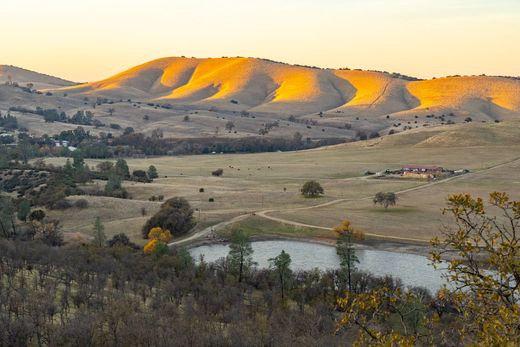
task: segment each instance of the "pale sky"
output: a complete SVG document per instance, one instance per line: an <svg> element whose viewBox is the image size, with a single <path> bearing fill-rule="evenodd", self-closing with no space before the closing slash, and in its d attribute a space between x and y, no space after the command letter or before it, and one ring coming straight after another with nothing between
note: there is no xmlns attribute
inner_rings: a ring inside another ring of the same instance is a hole
<svg viewBox="0 0 520 347"><path fill-rule="evenodd" d="M200 57L242 56L261 57L285 62L335 68L344 67L383 70L427 78L456 74L520 75L520 0L259 0L2 0L0 7L0 64L10 64L77 81L92 81L107 77L130 67L161 57L182 55Z"/></svg>

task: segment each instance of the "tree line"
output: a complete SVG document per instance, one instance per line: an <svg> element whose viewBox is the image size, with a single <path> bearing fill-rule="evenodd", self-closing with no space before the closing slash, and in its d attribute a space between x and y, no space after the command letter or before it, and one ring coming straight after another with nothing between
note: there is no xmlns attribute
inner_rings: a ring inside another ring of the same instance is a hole
<svg viewBox="0 0 520 347"><path fill-rule="evenodd" d="M316 141L302 141L300 136L291 139L270 137L254 136L242 138L187 138L183 139L165 138L154 136L147 136L141 133L135 133L132 128L127 130L120 136L116 137L111 133L101 132L98 137L81 127L75 129L63 131L53 136L45 135L41 137L30 137L25 133L18 134L17 149L0 145L0 153L7 161L25 160L38 157L53 156L71 156L74 150L80 150L85 158L99 158L138 157L160 155L191 155L221 153L252 153L301 150L336 144L344 143L346 139L340 138L321 139ZM76 148L72 150L66 147L56 147L53 141L68 141L68 145Z"/></svg>

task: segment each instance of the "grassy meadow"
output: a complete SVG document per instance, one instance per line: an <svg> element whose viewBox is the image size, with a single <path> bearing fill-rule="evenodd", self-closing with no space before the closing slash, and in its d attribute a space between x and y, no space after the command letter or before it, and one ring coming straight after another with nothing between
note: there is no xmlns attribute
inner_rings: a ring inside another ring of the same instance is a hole
<svg viewBox="0 0 520 347"><path fill-rule="evenodd" d="M150 196L163 195L165 199L176 196L186 197L195 209L200 228L221 222L243 214L252 214L244 222L253 234L289 234L293 236L324 237L330 232L324 228L331 228L345 218L351 219L356 227L381 237L395 237L428 240L438 233L443 224L448 221L441 211L449 194L467 192L484 197L493 190L506 191L516 198L520 197L520 150L516 140L510 143L498 141L494 144L466 146L468 137L480 137L488 140L489 129L500 134L506 133L510 139L512 126L494 125L467 127L469 136L458 146L453 145L450 140L445 146L428 144L433 136L438 143L440 134L450 138L450 132L435 131L394 135L380 139L297 152L284 152L253 154L223 154L175 157L126 158L131 170L146 169L151 165L157 166L160 178L151 183L123 182L132 197L131 201L104 197L86 197L90 204L86 210L50 211L50 215L61 220L65 232L74 237L90 237L95 216L101 216L108 236L121 232L127 233L134 241L141 242L140 229L148 217L159 209L160 203L149 201ZM367 171L375 172L399 168L407 164L439 165L449 169L468 169L471 173L447 180L430 182L412 179L375 179L363 175ZM304 199L299 191L304 182L311 179L319 181L325 189L325 195L317 199ZM374 206L371 197L379 191L398 193L398 206L386 209ZM65 163L65 158L47 158L45 163L59 165ZM210 172L218 168L224 169L223 177L213 177ZM102 160L86 160L93 169ZM256 213L261 212L278 220L269 220ZM283 225L281 221L289 223L290 231ZM89 183L103 185L104 182Z"/></svg>

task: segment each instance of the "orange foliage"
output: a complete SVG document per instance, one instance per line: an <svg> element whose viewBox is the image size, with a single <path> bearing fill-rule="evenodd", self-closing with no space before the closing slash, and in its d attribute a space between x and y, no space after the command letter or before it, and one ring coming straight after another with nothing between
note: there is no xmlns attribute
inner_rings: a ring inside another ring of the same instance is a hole
<svg viewBox="0 0 520 347"><path fill-rule="evenodd" d="M154 227L149 231L148 235L149 241L144 247L144 253L149 254L153 253L159 244L167 244L172 238L171 232L167 229L163 229L160 227Z"/></svg>
<svg viewBox="0 0 520 347"><path fill-rule="evenodd" d="M150 254L154 252L157 246L158 242L156 239L152 239L144 246L144 250L143 248L145 254Z"/></svg>
<svg viewBox="0 0 520 347"><path fill-rule="evenodd" d="M148 234L148 238L150 239L154 239L166 243L170 241L172 237L171 233L169 230L163 229L159 227L154 227L156 228L152 228Z"/></svg>
<svg viewBox="0 0 520 347"><path fill-rule="evenodd" d="M358 230L355 230L352 226L351 222L347 219L345 219L337 226L332 230L340 236L343 235L348 235L355 239L361 240L364 239L364 235L362 231Z"/></svg>

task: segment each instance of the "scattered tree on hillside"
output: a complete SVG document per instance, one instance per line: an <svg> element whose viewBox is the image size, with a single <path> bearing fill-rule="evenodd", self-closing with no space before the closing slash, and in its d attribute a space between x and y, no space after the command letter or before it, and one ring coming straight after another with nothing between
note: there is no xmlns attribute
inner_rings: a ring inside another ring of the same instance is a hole
<svg viewBox="0 0 520 347"><path fill-rule="evenodd" d="M140 182L150 182L150 180L148 177L147 173L143 170L134 170L131 177L133 181L134 180Z"/></svg>
<svg viewBox="0 0 520 347"><path fill-rule="evenodd" d="M89 169L87 165L85 164L83 154L80 150L75 150L77 151L72 152L73 160L72 166L73 170L73 177L76 182L87 182L89 179Z"/></svg>
<svg viewBox="0 0 520 347"><path fill-rule="evenodd" d="M108 240L107 243L109 247L122 247L141 248L131 242L127 235L123 233L120 233L113 236L112 239Z"/></svg>
<svg viewBox="0 0 520 347"><path fill-rule="evenodd" d="M162 129L154 129L151 134L151 138L154 139L162 139L164 137L164 133Z"/></svg>
<svg viewBox="0 0 520 347"><path fill-rule="evenodd" d="M303 137L301 133L299 132L295 132L293 135L293 141L297 144L301 144L303 139Z"/></svg>
<svg viewBox="0 0 520 347"><path fill-rule="evenodd" d="M225 125L225 129L228 130L229 133L231 133L231 131L235 128L235 124L231 121L228 121Z"/></svg>
<svg viewBox="0 0 520 347"><path fill-rule="evenodd" d="M244 276L254 264L252 257L253 251L249 237L237 226L234 226L230 238L230 250L226 259L231 272L232 273L238 276L238 282L242 282Z"/></svg>
<svg viewBox="0 0 520 347"><path fill-rule="evenodd" d="M156 227L160 227L166 230L170 230L174 236L182 235L188 232L195 224L193 216L193 210L187 200L183 198L175 197L170 199L169 199L163 203L159 211L146 222L142 230L143 238L148 238L149 231Z"/></svg>
<svg viewBox="0 0 520 347"><path fill-rule="evenodd" d="M219 177L223 175L223 171L225 171L221 168L217 169L213 171L212 170L212 175L218 177Z"/></svg>
<svg viewBox="0 0 520 347"><path fill-rule="evenodd" d="M5 128L3 129L13 130L18 128L18 122L17 118L13 116L9 113L8 112L6 116L2 116L2 114L0 111L0 127Z"/></svg>
<svg viewBox="0 0 520 347"><path fill-rule="evenodd" d="M312 180L306 182L301 189L301 193L306 197L317 197L324 194L324 190L321 185L316 181Z"/></svg>
<svg viewBox="0 0 520 347"><path fill-rule="evenodd" d="M128 165L125 159L118 159L115 166L115 171L116 175L120 176L121 178L126 179L130 178L130 173Z"/></svg>
<svg viewBox="0 0 520 347"><path fill-rule="evenodd" d="M104 232L104 227L99 216L95 218L94 229L94 235L93 244L94 244L98 247L103 247L105 244L106 240L106 236Z"/></svg>
<svg viewBox="0 0 520 347"><path fill-rule="evenodd" d="M149 240L143 249L145 254L150 254L155 253L160 255L164 254L168 252L168 248L167 243L171 240L172 236L170 231L166 229L159 227L154 227L149 231L148 236Z"/></svg>
<svg viewBox="0 0 520 347"><path fill-rule="evenodd" d="M150 165L148 169L147 174L150 179L153 179L158 178L158 173L156 167L154 165Z"/></svg>
<svg viewBox="0 0 520 347"><path fill-rule="evenodd" d="M32 211L29 215L29 221L42 221L45 217L45 212L42 210L40 209Z"/></svg>
<svg viewBox="0 0 520 347"><path fill-rule="evenodd" d="M21 221L26 221L28 216L30 212L31 206L29 201L25 199L24 199L20 202L19 203L17 209L17 218Z"/></svg>
<svg viewBox="0 0 520 347"><path fill-rule="evenodd" d="M89 205L88 201L85 199L79 199L75 201L74 206L75 207L79 209L84 209L88 207Z"/></svg>
<svg viewBox="0 0 520 347"><path fill-rule="evenodd" d="M354 238L358 240L365 238L361 232L354 230L349 220L343 220L341 224L337 226L333 229L336 234L338 234L338 238L336 244L336 252L340 259L340 264L341 270L347 277L348 290L352 292L352 274L356 269L356 263L359 263L359 259L356 255L353 243Z"/></svg>
<svg viewBox="0 0 520 347"><path fill-rule="evenodd" d="M122 188L122 183L121 178L119 175L111 173L108 178L107 182L105 186L105 194L106 192L109 196L113 195L115 191L123 189Z"/></svg>
<svg viewBox="0 0 520 347"><path fill-rule="evenodd" d="M278 277L281 290L281 297L283 301L285 297L285 292L287 285L287 283L290 277L292 272L290 268L291 258L289 254L282 250L278 256L269 259L270 266L275 269Z"/></svg>
<svg viewBox="0 0 520 347"><path fill-rule="evenodd" d="M43 222L33 221L32 224L36 237L40 240L47 245L53 247L61 247L64 243L63 235L59 225L59 221L54 220L52 221Z"/></svg>
<svg viewBox="0 0 520 347"><path fill-rule="evenodd" d="M34 157L35 147L28 142L28 141L24 139L18 143L16 147L16 151L18 156L24 164L27 164L29 159L32 157Z"/></svg>
<svg viewBox="0 0 520 347"><path fill-rule="evenodd" d="M97 167L100 172L107 173L111 171L114 167L114 163L110 161L105 161L103 162L99 162L101 163L97 164Z"/></svg>
<svg viewBox="0 0 520 347"><path fill-rule="evenodd" d="M8 239L15 237L17 230L15 220L15 208L13 203L11 199L7 197L0 196L0 228L1 236Z"/></svg>
<svg viewBox="0 0 520 347"><path fill-rule="evenodd" d="M386 209L390 206L395 206L397 202L398 199L396 194L392 192L385 192L387 193L381 192L379 192L374 196L373 201L374 204L378 204L382 206Z"/></svg>

